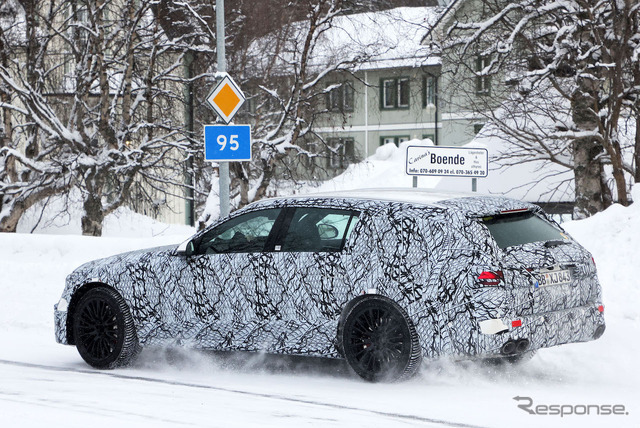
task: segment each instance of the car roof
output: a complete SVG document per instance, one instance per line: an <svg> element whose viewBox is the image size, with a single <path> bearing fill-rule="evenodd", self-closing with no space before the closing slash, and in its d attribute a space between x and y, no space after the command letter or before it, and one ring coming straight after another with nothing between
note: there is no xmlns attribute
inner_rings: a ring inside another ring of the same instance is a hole
<svg viewBox="0 0 640 428"><path fill-rule="evenodd" d="M466 196L466 194L460 193L447 193L425 189L382 188L369 188L367 189L360 189L325 192L289 196L285 198L316 198L339 199L344 199L374 201L397 202L424 205L439 206L437 202L457 197Z"/></svg>
<svg viewBox="0 0 640 428"><path fill-rule="evenodd" d="M513 199L499 196L481 195L474 193L446 192L427 189L379 188L371 188L317 193L301 194L272 198L262 201L287 201L319 199L348 201L352 204L359 206L358 202L393 202L442 208L451 208L463 211L466 215L477 216L495 215L505 211L522 210L533 210L538 209L537 205Z"/></svg>

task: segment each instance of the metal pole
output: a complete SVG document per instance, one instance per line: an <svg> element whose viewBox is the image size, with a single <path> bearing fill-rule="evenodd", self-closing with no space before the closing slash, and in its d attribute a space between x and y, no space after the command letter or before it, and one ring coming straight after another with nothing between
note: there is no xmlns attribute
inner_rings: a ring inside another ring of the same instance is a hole
<svg viewBox="0 0 640 428"><path fill-rule="evenodd" d="M191 80L193 76L192 69L194 55L192 51L188 51L185 56L185 75L188 80L188 83L185 88L185 102L186 100L185 117L186 127L190 138L193 138L194 126L193 84ZM194 174L194 160L193 156L189 156L185 174L188 187L187 192L186 206L188 218L187 224L191 226L195 226L195 210L194 187L195 183Z"/></svg>
<svg viewBox="0 0 640 428"><path fill-rule="evenodd" d="M435 109L435 132L434 130L435 138L434 145L438 146L439 145L440 145L439 141L438 122L439 105L438 92L438 79L439 81L438 75L434 75L434 87L435 95L434 93Z"/></svg>
<svg viewBox="0 0 640 428"><path fill-rule="evenodd" d="M217 69L218 73L222 73L226 72L225 50L224 7L224 0L216 0L216 36L217 62L218 64ZM230 185L229 168L228 162L219 162L219 187L220 209L220 217L226 217L230 212L229 189Z"/></svg>

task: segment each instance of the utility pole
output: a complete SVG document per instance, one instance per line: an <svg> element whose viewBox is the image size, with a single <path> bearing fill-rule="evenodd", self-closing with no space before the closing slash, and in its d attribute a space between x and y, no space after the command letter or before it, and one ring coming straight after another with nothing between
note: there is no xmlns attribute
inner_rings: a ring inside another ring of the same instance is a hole
<svg viewBox="0 0 640 428"><path fill-rule="evenodd" d="M216 0L216 27L217 67L218 75L222 78L223 73L226 73L225 46L224 9L224 0ZM229 163L222 160L219 164L219 187L220 209L220 217L226 217L230 211L229 190L230 186L229 167Z"/></svg>

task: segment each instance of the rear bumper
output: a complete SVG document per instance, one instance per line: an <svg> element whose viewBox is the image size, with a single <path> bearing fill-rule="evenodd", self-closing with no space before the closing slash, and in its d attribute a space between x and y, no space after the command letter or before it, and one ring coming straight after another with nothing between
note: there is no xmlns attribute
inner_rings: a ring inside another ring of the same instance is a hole
<svg viewBox="0 0 640 428"><path fill-rule="evenodd" d="M480 334L478 347L481 355L494 356L500 353L500 349L508 340L528 339L530 343L528 350L535 350L569 343L590 341L596 339L596 331L600 326L605 327L604 314L598 310L599 304L592 304L584 306L519 317L512 320L502 320L508 329L502 333L492 334ZM521 325L517 327L512 327L512 321L521 320Z"/></svg>

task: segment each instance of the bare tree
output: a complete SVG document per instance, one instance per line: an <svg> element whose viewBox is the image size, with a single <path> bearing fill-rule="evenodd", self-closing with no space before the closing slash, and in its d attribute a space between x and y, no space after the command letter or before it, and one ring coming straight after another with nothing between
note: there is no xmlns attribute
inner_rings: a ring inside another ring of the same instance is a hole
<svg viewBox="0 0 640 428"><path fill-rule="evenodd" d="M74 186L82 191L84 214L82 220L82 234L101 235L103 217L132 199L132 192L136 198L171 193L182 196L184 149L183 122L182 51L168 40L153 18L151 0L97 0L29 2L22 1L26 24L25 51L16 54L0 68L0 80L11 97L1 104L5 111L10 110L26 130L25 150L3 148L5 156L13 156L27 174L43 176L38 185L40 196L31 189L37 182L34 177L15 184L8 169L3 178L3 192L11 191L16 201L32 196L29 202L53 193L65 191ZM13 202L17 214L2 217L15 219L27 205ZM14 229L16 221L12 220L7 224ZM144 192L133 192L136 187Z"/></svg>
<svg viewBox="0 0 640 428"><path fill-rule="evenodd" d="M327 85L326 77L351 71L367 57L355 47L341 56L326 57L326 32L332 28L336 18L350 12L354 5L366 3L340 0L301 1L288 3L286 8L281 0L273 0L268 2L227 2L227 69L249 97L247 105L239 114L237 121L252 124L253 161L231 164L231 195L237 208L267 195L275 177L285 177L294 180L303 176L303 166L308 166L311 159L324 157L333 152L339 151L341 147L329 147L321 137L314 132L315 121L327 113L326 96L336 85ZM210 184L217 179L217 172L203 163L198 151L202 152L202 126L215 122L216 118L204 105L204 99L216 82L215 49L215 23L212 4L204 1L193 0L181 2L160 2L156 13L165 28L176 22L180 23L172 36L176 39L189 40L194 58L191 74L194 82L193 131L193 170L199 195L211 193L208 198L216 197L217 185ZM274 19L263 25L255 25L260 21L254 12L267 7ZM218 213L204 212L199 220L202 224Z"/></svg>
<svg viewBox="0 0 640 428"><path fill-rule="evenodd" d="M287 23L277 30L255 41L243 52L236 56L236 67L245 78L247 86L253 93L254 110L251 114L254 123L253 138L259 157L251 164L243 167L245 176L241 188L241 204L264 197L274 175L278 169L294 174L295 166L291 167L285 162L288 158L301 156L309 159L325 153L328 148L321 144L309 150L308 139L324 142L314 131L316 120L327 113L326 96L333 88L327 85L326 78L341 72L347 72L365 58L357 55L346 55L342 57L326 57L327 41L322 37L332 28L335 18L345 12L343 1L337 0L322 1L303 3L306 19ZM247 196L252 178L254 191L252 197ZM359 51L354 45L354 53Z"/></svg>
<svg viewBox="0 0 640 428"><path fill-rule="evenodd" d="M24 0L19 2L10 0L4 3L0 11L0 111L2 115L2 123L0 127L0 232L15 232L19 220L23 213L37 202L68 190L73 182L73 162L53 140L47 140L40 131L39 117L29 113L29 105L43 102L46 89L45 83L47 76L45 61L46 53L53 36L53 30L40 28L39 18L52 19L55 14L54 7L40 8L38 2ZM23 83L20 94L16 93L15 78L19 78ZM22 58L19 62L16 54Z"/></svg>
<svg viewBox="0 0 640 428"><path fill-rule="evenodd" d="M579 218L594 214L606 207L610 200L605 171L608 167L612 170L616 199L623 204L628 204L628 176L636 173L637 167L626 160L619 125L637 107L638 87L634 82L633 71L637 67L639 6L635 1L593 0L575 0L559 2L550 0L522 0L511 2L500 0L480 0L457 16L448 29L443 51L449 58L449 63L460 64L452 71L459 71L462 66L475 84L461 85L458 89L466 103L488 119L500 133L513 143L513 153L519 161L548 160L574 169L576 196L575 216ZM496 100L506 100L498 110ZM502 78L507 85L502 86L498 83ZM485 86L492 78L493 85Z"/></svg>

